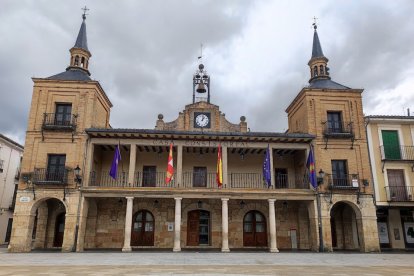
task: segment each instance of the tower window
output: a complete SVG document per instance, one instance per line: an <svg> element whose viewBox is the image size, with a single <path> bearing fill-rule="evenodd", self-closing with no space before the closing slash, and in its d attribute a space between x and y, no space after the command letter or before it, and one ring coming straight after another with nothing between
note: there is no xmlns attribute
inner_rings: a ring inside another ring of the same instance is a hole
<svg viewBox="0 0 414 276"><path fill-rule="evenodd" d="M74 65L77 66L79 66L79 56L76 56L75 59Z"/></svg>
<svg viewBox="0 0 414 276"><path fill-rule="evenodd" d="M317 66L314 66L313 73L314 77L318 76L318 70Z"/></svg>
<svg viewBox="0 0 414 276"><path fill-rule="evenodd" d="M324 75L324 69L323 65L320 65L320 75Z"/></svg>
<svg viewBox="0 0 414 276"><path fill-rule="evenodd" d="M81 67L85 67L85 59L83 56L81 59Z"/></svg>

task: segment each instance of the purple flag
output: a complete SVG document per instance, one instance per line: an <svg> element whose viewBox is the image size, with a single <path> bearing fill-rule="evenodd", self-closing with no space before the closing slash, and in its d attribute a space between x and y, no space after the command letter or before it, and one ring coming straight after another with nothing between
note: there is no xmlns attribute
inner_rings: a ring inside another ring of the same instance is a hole
<svg viewBox="0 0 414 276"><path fill-rule="evenodd" d="M263 165L263 178L268 187L272 186L271 185L271 176L270 159L270 154L269 145L268 148L266 150L265 157Z"/></svg>
<svg viewBox="0 0 414 276"><path fill-rule="evenodd" d="M120 145L118 144L115 149L115 152L114 157L112 162L111 167L109 174L113 179L116 179L117 176L118 164L120 162L121 158L120 149Z"/></svg>

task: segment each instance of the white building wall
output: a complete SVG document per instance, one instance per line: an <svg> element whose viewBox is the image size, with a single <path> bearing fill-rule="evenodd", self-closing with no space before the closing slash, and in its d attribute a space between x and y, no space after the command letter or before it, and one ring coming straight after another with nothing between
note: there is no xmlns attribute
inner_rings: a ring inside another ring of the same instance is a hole
<svg viewBox="0 0 414 276"><path fill-rule="evenodd" d="M4 244L5 242L7 228L9 219L13 217L13 212L9 208L12 204L15 185L18 184L18 180L16 180L16 174L20 166L20 160L23 153L23 148L16 143L0 134L0 160L3 160L3 171L0 170L0 244Z"/></svg>

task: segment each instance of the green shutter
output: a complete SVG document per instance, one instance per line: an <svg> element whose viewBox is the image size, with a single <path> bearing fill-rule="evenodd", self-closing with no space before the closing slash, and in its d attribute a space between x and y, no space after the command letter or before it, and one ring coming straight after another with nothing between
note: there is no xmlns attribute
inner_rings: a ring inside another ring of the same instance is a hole
<svg viewBox="0 0 414 276"><path fill-rule="evenodd" d="M385 156L386 159L392 159L397 160L401 159L400 148L398 135L398 131L390 130L382 130L382 134L383 144Z"/></svg>

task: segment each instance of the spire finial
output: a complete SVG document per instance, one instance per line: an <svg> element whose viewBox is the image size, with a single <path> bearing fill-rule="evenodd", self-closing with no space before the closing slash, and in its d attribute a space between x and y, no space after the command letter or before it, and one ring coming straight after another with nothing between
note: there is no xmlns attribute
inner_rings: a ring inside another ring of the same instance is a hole
<svg viewBox="0 0 414 276"><path fill-rule="evenodd" d="M314 16L313 18L314 22L312 25L315 31L316 31L317 27L317 20L318 18Z"/></svg>
<svg viewBox="0 0 414 276"><path fill-rule="evenodd" d="M84 11L82 15L83 20L87 19L86 18L86 15L88 15L86 12L89 10L86 6L86 4L84 8L81 9Z"/></svg>
<svg viewBox="0 0 414 276"><path fill-rule="evenodd" d="M198 58L199 60L203 58L203 45L201 42L200 47L200 56L198 56Z"/></svg>

